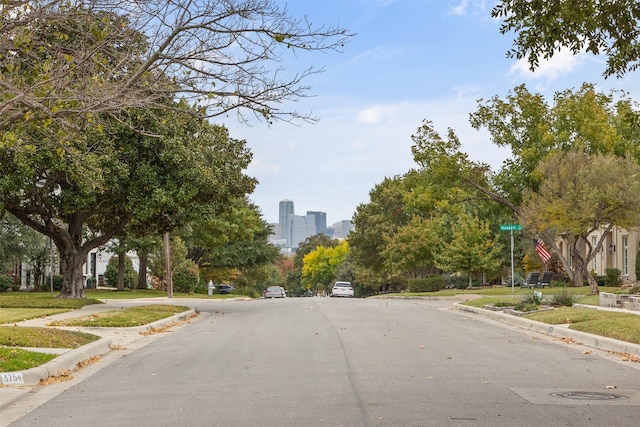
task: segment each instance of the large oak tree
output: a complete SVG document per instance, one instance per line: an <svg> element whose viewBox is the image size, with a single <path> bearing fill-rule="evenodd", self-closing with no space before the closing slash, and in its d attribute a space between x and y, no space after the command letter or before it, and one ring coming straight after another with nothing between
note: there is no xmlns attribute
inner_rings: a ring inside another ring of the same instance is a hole
<svg viewBox="0 0 640 427"><path fill-rule="evenodd" d="M112 0L6 1L0 11L0 211L8 210L27 225L53 239L61 255L61 266L65 279L62 296L82 297L81 267L88 251L123 233L128 225L133 230L171 230L195 215L220 211L231 200L253 191L254 182L241 173L251 158L243 142L231 139L224 128L207 126L201 119L226 116L234 110L243 119L248 112L266 120L314 120L307 114L281 109L284 102L308 95L305 79L320 69L284 70L282 58L308 51L338 50L350 35L342 28L316 26L308 20L295 18L272 0L154 0L142 1Z"/></svg>
<svg viewBox="0 0 640 427"><path fill-rule="evenodd" d="M66 145L75 155L66 155L58 150L58 141L52 140L46 132L41 135L23 133L24 144L21 150L4 149L0 155L0 202L3 208L17 217L25 224L53 240L60 254L61 269L64 279L61 297L83 297L82 267L90 250L105 244L112 238L123 235L127 227L152 231L171 230L196 217L212 215L224 210L231 200L253 191L255 181L242 173L252 159L245 142L230 138L225 128L212 125L188 115L168 114L146 110L134 112L141 124L148 117L146 125L155 136L145 136L118 122L109 127L79 135ZM165 117L166 121L157 122L159 116Z"/></svg>

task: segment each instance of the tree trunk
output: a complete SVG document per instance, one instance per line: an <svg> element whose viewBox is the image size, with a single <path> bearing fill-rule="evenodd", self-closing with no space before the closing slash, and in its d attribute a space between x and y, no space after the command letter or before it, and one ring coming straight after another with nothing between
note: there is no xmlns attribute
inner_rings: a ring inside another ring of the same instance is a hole
<svg viewBox="0 0 640 427"><path fill-rule="evenodd" d="M138 278L137 289L147 289L147 284L146 282L147 278L147 274L148 254L146 253L139 253L139 267Z"/></svg>
<svg viewBox="0 0 640 427"><path fill-rule="evenodd" d="M591 289L591 294L594 295L598 295L599 293L599 287L596 280L595 279L590 273L587 273L587 278L589 285Z"/></svg>
<svg viewBox="0 0 640 427"><path fill-rule="evenodd" d="M117 286L117 290L120 291L124 291L125 261L125 253L119 251L118 256L118 263Z"/></svg>
<svg viewBox="0 0 640 427"><path fill-rule="evenodd" d="M74 249L72 250L61 251L60 256L61 256L60 265L63 281L61 292L58 296L58 298L85 298L84 293L83 273L82 268L86 261L87 252L82 251L78 251Z"/></svg>

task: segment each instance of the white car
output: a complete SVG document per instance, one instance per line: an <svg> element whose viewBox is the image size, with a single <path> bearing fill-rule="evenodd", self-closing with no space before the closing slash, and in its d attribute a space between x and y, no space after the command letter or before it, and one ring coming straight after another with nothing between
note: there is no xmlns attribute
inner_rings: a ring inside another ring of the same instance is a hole
<svg viewBox="0 0 640 427"><path fill-rule="evenodd" d="M354 289L350 282L336 281L332 289L330 297L354 297Z"/></svg>

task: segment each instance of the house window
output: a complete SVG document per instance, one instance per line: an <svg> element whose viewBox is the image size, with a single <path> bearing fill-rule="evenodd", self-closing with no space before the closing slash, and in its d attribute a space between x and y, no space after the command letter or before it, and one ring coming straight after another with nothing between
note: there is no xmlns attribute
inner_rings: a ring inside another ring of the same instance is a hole
<svg viewBox="0 0 640 427"><path fill-rule="evenodd" d="M624 276L628 276L629 274L628 249L629 251L628 244L628 236L623 236L622 239L623 254L622 252L623 259L622 260L623 264L623 268L622 275Z"/></svg>
<svg viewBox="0 0 640 427"><path fill-rule="evenodd" d="M598 272L597 265L597 259L596 254L592 252L593 253L592 266L592 270L597 273ZM592 242L592 250L593 252L597 244L597 238L596 236L592 236L591 238Z"/></svg>

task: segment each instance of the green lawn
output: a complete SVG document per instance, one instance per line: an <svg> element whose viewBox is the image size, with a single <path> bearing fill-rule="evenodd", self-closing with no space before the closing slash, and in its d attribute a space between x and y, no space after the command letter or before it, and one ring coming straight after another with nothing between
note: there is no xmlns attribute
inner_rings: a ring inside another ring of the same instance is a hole
<svg viewBox="0 0 640 427"><path fill-rule="evenodd" d="M68 309L58 308L0 308L0 324L9 324L26 320L57 314L68 311Z"/></svg>
<svg viewBox="0 0 640 427"><path fill-rule="evenodd" d="M68 326L91 327L130 327L148 324L187 310L187 307L168 305L145 305L126 308L121 310L108 311L94 315L78 317L61 321L52 322L49 326Z"/></svg>

